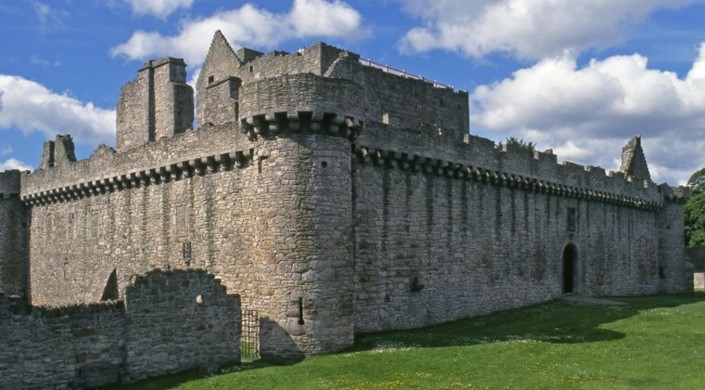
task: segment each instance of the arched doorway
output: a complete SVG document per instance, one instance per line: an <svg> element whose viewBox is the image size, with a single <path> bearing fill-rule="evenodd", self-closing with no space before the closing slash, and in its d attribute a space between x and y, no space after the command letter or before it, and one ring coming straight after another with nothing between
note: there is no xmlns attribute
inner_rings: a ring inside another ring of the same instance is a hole
<svg viewBox="0 0 705 390"><path fill-rule="evenodd" d="M562 293L571 293L575 291L577 256L577 249L574 244L568 244L564 249L562 257L562 266L563 274Z"/></svg>

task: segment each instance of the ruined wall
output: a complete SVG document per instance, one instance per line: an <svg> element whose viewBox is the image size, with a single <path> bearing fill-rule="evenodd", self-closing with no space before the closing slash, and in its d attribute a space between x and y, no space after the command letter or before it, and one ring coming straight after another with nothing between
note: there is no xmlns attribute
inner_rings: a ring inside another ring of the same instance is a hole
<svg viewBox="0 0 705 390"><path fill-rule="evenodd" d="M212 370L221 366L238 362L240 356L239 345L241 325L239 296L227 295L225 287L204 271L175 271L167 272L153 271L143 276L136 276L125 292L126 326L125 336L126 370L125 380L130 381L197 368L207 368Z"/></svg>
<svg viewBox="0 0 705 390"><path fill-rule="evenodd" d="M94 387L117 382L121 374L121 365L124 359L124 345L125 325L124 312L120 303L109 303L69 307L58 309L33 308L25 306L21 301L9 299L0 296L0 337L3 347L0 351L0 386L4 388L14 388L37 389L50 387L57 388L73 388Z"/></svg>
<svg viewBox="0 0 705 390"><path fill-rule="evenodd" d="M28 235L28 212L26 206L20 201L20 186L22 174L19 170L0 172L0 292L4 292L7 296L14 295L25 297L27 290L27 263L28 253L27 249Z"/></svg>
<svg viewBox="0 0 705 390"><path fill-rule="evenodd" d="M91 388L197 368L212 369L239 361L240 312L238 296L225 295L225 289L204 272L183 272L169 273L154 272L136 279L127 292L127 308L120 302L115 302L58 308L44 308L28 306L18 299L10 299L0 293L0 341L4 347L0 351L0 387L29 389L52 388Z"/></svg>

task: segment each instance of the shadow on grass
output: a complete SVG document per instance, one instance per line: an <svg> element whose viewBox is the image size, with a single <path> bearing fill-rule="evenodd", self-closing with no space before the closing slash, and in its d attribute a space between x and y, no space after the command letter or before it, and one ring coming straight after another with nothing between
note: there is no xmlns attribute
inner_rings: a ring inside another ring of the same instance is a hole
<svg viewBox="0 0 705 390"><path fill-rule="evenodd" d="M391 348L428 348L472 345L506 341L525 340L542 341L554 343L582 343L615 340L624 338L625 334L600 327L600 325L631 317L643 311L658 308L669 308L701 301L705 298L704 293L695 293L680 295L663 295L640 297L622 297L612 299L627 304L621 305L607 305L565 301L560 299L527 307L499 312L477 317L463 319L433 326L417 329L398 331L390 331L356 335L355 346L345 352L355 352Z"/></svg>
<svg viewBox="0 0 705 390"><path fill-rule="evenodd" d="M627 304L621 305L605 305L557 300L532 306L509 310L477 317L463 319L418 329L382 332L356 335L355 345L341 353L373 351L382 349L427 348L462 346L521 340L530 340L557 343L580 343L617 340L626 337L623 333L601 328L600 325L609 323L634 316L643 311L658 308L671 308L705 300L705 293L697 292L692 294L678 295L664 295L641 297L623 297L611 299ZM141 389L146 390L171 388L212 375L191 371L124 385L108 387L110 389ZM224 369L221 373L230 373L255 369L273 365L265 362L251 362ZM279 364L296 364L297 362Z"/></svg>

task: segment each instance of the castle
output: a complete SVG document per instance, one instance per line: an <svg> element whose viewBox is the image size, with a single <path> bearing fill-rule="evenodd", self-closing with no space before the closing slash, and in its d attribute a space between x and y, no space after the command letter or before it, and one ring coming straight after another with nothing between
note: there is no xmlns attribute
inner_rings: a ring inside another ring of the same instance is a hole
<svg viewBox="0 0 705 390"><path fill-rule="evenodd" d="M545 301L573 292L589 296L649 294L692 290L692 276L684 260L683 205L686 189L653 184L638 136L624 146L621 170L607 174L602 168L559 162L552 152L534 152L510 144L498 149L493 141L469 134L468 93L363 60L356 54L320 43L293 53L233 50L219 31L213 39L194 92L186 83L185 62L171 57L147 62L121 91L117 109L116 149L101 145L90 158L76 162L72 137L63 134L44 144L40 168L32 172L8 171L0 174L0 287L6 294L23 296L35 306L57 306L122 299L132 276L153 270L202 269L214 274L229 293L240 294L243 308L259 312L260 355L278 358L337 351L352 345L355 333L418 327Z"/></svg>

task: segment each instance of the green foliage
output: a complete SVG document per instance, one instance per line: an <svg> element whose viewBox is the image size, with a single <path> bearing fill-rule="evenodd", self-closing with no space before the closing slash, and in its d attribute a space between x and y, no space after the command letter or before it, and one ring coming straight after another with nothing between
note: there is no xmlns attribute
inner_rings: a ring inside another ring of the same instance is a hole
<svg viewBox="0 0 705 390"><path fill-rule="evenodd" d="M684 207L685 227L685 233L686 243L688 247L692 247L705 246L705 168L702 168L691 175L687 183L691 188L691 196Z"/></svg>
<svg viewBox="0 0 705 390"><path fill-rule="evenodd" d="M532 142L526 141L522 139L511 136L506 139L505 141L501 141L497 143L496 147L498 150L502 150L505 144L509 147L516 149L523 150L533 153L536 149L536 143Z"/></svg>
<svg viewBox="0 0 705 390"><path fill-rule="evenodd" d="M377 333L357 336L355 345L351 350L337 354L310 357L297 364L282 366L258 366L252 364L234 367L220 375L204 378L182 377L178 386L168 377L130 385L130 389L151 388L211 389L399 389L574 388L593 389L616 388L705 388L705 362L702 358L703 321L705 310L705 294L684 296L661 296L618 298L624 305L581 304L558 301L414 330Z"/></svg>

